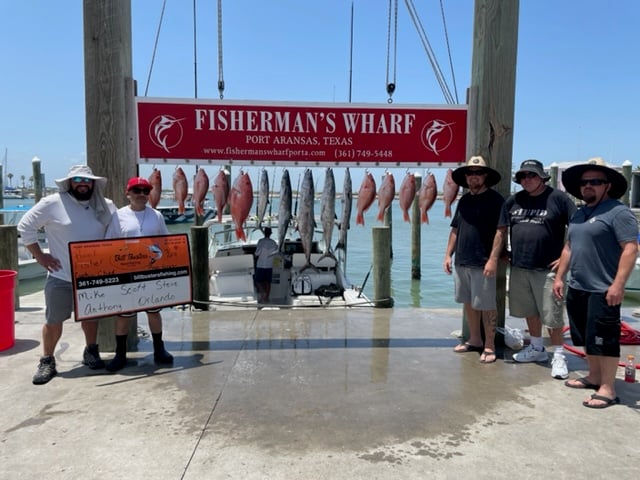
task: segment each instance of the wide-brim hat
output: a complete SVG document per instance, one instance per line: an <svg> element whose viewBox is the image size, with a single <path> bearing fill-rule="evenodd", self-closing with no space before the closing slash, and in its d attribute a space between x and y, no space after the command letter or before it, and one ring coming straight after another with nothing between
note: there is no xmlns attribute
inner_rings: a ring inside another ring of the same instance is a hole
<svg viewBox="0 0 640 480"><path fill-rule="evenodd" d="M94 181L97 186L99 186L101 191L105 188L107 182L107 178L94 175L90 167L86 165L76 165L71 167L66 177L55 180L60 192L66 192L70 190L70 179L74 177L79 177L88 178Z"/></svg>
<svg viewBox="0 0 640 480"><path fill-rule="evenodd" d="M487 166L486 161L480 156L473 156L467 161L466 165L459 167L452 172L452 178L455 183L464 188L468 188L468 186L465 175L468 170L472 168L476 169L481 168L485 171L486 175L484 186L491 187L497 184L501 179L501 175L495 170Z"/></svg>
<svg viewBox="0 0 640 480"><path fill-rule="evenodd" d="M562 183L566 191L573 196L581 200L583 199L580 187L580 181L584 172L589 171L600 171L605 173L610 184L608 195L611 198L618 199L624 195L628 187L625 177L618 171L608 166L601 157L595 157L582 164L575 165L565 170L562 174Z"/></svg>
<svg viewBox="0 0 640 480"><path fill-rule="evenodd" d="M543 164L539 161L534 159L530 159L522 162L518 171L515 172L513 180L516 183L521 184L521 178L519 178L519 174L524 173L531 172L537 175L545 182L550 179L550 175L545 172Z"/></svg>

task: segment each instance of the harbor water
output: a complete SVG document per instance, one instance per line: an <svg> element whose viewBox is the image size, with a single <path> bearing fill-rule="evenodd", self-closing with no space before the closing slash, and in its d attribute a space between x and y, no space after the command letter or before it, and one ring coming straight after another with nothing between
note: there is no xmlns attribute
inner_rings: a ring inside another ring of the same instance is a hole
<svg viewBox="0 0 640 480"><path fill-rule="evenodd" d="M422 308L453 308L460 306L453 301L453 278L443 272L442 263L449 232L450 218L444 218L444 203L437 199L429 213L430 224L421 224L421 244L420 279L411 279L411 224L402 220L402 214L396 199L392 204L392 246L393 254L391 278L392 294L395 308L411 307ZM348 233L347 275L351 283L358 286L364 285L363 293L371 298L373 294L373 275L367 277L372 265L372 228L383 224L375 220L379 209L376 201L365 214L365 226L355 224L355 212L356 202L354 198L351 226ZM20 294L30 293L42 289L45 279L20 282ZM172 233L188 233L192 224L184 223L167 226ZM7 208L18 205L33 204L32 200L21 200L5 199L4 203ZM337 244L338 230L336 226L333 233L333 245ZM274 198L271 210L277 213L277 198ZM172 205L172 200L163 199L160 205ZM315 210L317 216L320 212L320 203L318 199ZM336 202L336 210L340 209L339 198Z"/></svg>

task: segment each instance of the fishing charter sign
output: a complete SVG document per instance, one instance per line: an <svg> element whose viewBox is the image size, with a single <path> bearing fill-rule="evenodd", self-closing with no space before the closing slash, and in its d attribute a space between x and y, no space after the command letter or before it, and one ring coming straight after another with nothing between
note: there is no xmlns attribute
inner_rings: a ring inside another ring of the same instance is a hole
<svg viewBox="0 0 640 480"><path fill-rule="evenodd" d="M307 165L405 166L456 165L465 162L467 129L467 106L420 106L416 105L313 103L304 104L282 103L232 102L225 100L178 99L159 99L139 97L136 101L139 155L139 163L155 163L159 160L168 163L185 163L185 161L217 163L221 161L232 164Z"/></svg>
<svg viewBox="0 0 640 480"><path fill-rule="evenodd" d="M78 321L192 303L190 251L187 234L126 238L80 242L71 242L69 246L72 274L75 320Z"/></svg>

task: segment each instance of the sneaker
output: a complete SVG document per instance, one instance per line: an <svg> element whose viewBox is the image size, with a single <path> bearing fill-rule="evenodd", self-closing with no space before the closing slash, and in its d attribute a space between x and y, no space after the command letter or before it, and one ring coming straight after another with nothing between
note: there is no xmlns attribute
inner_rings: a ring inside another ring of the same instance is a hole
<svg viewBox="0 0 640 480"><path fill-rule="evenodd" d="M543 347L542 351L535 350L533 346L530 344L519 352L515 353L512 357L515 362L521 363L525 363L536 362L543 363L548 362L548 356L546 351Z"/></svg>
<svg viewBox="0 0 640 480"><path fill-rule="evenodd" d="M52 356L42 356L39 363L36 374L34 375L32 380L33 384L38 385L46 384L48 382L57 374L55 358Z"/></svg>
<svg viewBox="0 0 640 480"><path fill-rule="evenodd" d="M127 363L127 359L125 355L116 354L112 360L107 363L105 367L107 371L112 372L116 372L124 368Z"/></svg>
<svg viewBox="0 0 640 480"><path fill-rule="evenodd" d="M99 349L97 344L92 344L86 346L83 353L83 364L88 366L92 370L105 368L105 363L100 357Z"/></svg>
<svg viewBox="0 0 640 480"><path fill-rule="evenodd" d="M162 347L161 349L154 350L154 363L161 365L168 365L173 364L174 359L173 356Z"/></svg>
<svg viewBox="0 0 640 480"><path fill-rule="evenodd" d="M551 364L552 365L551 376L557 379L567 379L569 375L567 361L565 355L561 354L554 354Z"/></svg>

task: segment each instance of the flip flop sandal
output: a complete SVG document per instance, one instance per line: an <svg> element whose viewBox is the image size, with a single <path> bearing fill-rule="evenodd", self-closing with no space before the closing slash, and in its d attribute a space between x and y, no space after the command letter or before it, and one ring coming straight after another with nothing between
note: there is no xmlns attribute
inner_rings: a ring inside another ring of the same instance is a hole
<svg viewBox="0 0 640 480"><path fill-rule="evenodd" d="M619 404L620 402L619 396L612 399L604 396L593 393L590 398L594 400L605 402L601 404L591 404L587 401L583 401L583 406L590 408L597 409L603 409L613 405Z"/></svg>
<svg viewBox="0 0 640 480"><path fill-rule="evenodd" d="M564 385L570 388L577 389L589 389L598 390L600 387L600 385L593 384L585 377L581 377L579 378L571 379L564 382ZM570 381L575 381L579 384L571 384Z"/></svg>
<svg viewBox="0 0 640 480"><path fill-rule="evenodd" d="M469 345L471 344L465 342L464 344L461 344L454 348L454 352L457 353L464 353L473 352L482 353L485 347L481 346L477 346ZM462 346L463 348L456 349Z"/></svg>
<svg viewBox="0 0 640 480"><path fill-rule="evenodd" d="M482 363L487 364L496 362L497 358L496 352L485 350L481 354L486 358L484 359L483 360L481 356L480 363ZM486 360L487 355L488 356L493 356L493 360Z"/></svg>

